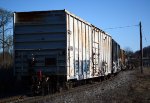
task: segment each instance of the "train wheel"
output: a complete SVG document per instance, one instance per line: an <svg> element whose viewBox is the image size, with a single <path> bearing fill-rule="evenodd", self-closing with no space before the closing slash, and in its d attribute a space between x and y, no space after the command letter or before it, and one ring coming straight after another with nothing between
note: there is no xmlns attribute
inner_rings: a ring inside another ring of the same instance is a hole
<svg viewBox="0 0 150 103"><path fill-rule="evenodd" d="M60 93L63 91L63 87L59 87L58 90L59 94Z"/></svg>
<svg viewBox="0 0 150 103"><path fill-rule="evenodd" d="M73 87L73 83L70 81L66 83L66 86L67 90L71 89Z"/></svg>

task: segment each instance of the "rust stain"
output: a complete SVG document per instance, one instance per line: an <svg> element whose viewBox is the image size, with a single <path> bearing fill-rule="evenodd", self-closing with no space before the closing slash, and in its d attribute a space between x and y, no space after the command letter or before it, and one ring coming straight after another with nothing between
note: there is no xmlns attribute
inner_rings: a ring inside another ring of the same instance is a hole
<svg viewBox="0 0 150 103"><path fill-rule="evenodd" d="M85 24L82 24L82 34L81 32L82 36L82 43L84 49L85 47L85 38L86 40L85 35Z"/></svg>
<svg viewBox="0 0 150 103"><path fill-rule="evenodd" d="M17 22L36 22L41 20L41 18L44 18L43 13L37 12L38 13L32 12L28 13L18 13L17 16ZM44 15L45 15L45 14L44 13Z"/></svg>
<svg viewBox="0 0 150 103"><path fill-rule="evenodd" d="M89 35L88 37L89 33L88 30L88 26L86 26L86 48L89 48Z"/></svg>
<svg viewBox="0 0 150 103"><path fill-rule="evenodd" d="M120 57L123 64L125 64L125 51L121 49L120 53Z"/></svg>

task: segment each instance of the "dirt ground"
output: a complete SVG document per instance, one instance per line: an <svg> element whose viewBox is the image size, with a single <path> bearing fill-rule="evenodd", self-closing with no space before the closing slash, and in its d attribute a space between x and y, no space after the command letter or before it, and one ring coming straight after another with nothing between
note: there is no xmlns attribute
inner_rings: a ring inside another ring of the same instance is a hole
<svg viewBox="0 0 150 103"><path fill-rule="evenodd" d="M80 87L78 87L63 94L58 96L48 96L41 99L33 103L150 103L150 68L144 68L144 73L142 74L141 75L140 70L138 67L137 69L131 70L127 70L119 73L115 78L98 83L98 85L86 87L85 89L79 90Z"/></svg>
<svg viewBox="0 0 150 103"><path fill-rule="evenodd" d="M150 68L144 68L144 71L142 75L139 71L139 69L137 73L136 73L132 75L136 75L136 79L135 83L132 83L130 87L129 96L129 101L133 102L134 103L150 103Z"/></svg>

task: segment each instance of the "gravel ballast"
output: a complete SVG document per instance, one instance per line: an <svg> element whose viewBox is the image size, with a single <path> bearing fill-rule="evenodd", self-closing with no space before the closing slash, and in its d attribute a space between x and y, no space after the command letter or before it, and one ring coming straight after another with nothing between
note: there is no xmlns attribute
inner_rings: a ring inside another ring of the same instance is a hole
<svg viewBox="0 0 150 103"><path fill-rule="evenodd" d="M116 103L125 102L129 102L128 98L125 97L128 97L130 90L130 86L135 80L135 70L126 70L128 71L123 71L121 72L116 76L111 79L105 81L90 85L86 86L73 88L73 89L68 91L64 93L61 93L61 95L56 95L43 97L42 99L37 101L37 103Z"/></svg>

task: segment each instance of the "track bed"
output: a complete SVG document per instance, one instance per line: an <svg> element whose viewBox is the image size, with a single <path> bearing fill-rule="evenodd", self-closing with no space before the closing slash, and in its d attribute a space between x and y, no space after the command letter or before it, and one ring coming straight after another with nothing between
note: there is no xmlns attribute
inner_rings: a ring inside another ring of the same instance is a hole
<svg viewBox="0 0 150 103"><path fill-rule="evenodd" d="M26 103L69 103L67 102L76 103L99 103L100 101L105 102L110 102L110 100L115 100L118 95L119 99L119 100L123 100L121 99L125 97L124 96L128 95L128 93L130 90L129 86L132 84L135 79L135 76L136 70L126 70L128 71L123 71L119 73L119 74L101 82L95 82L91 84L83 85L73 88L67 91L62 91L61 93L57 93L45 96L39 96L31 97L23 96L20 98L12 101L11 103L21 102Z"/></svg>

